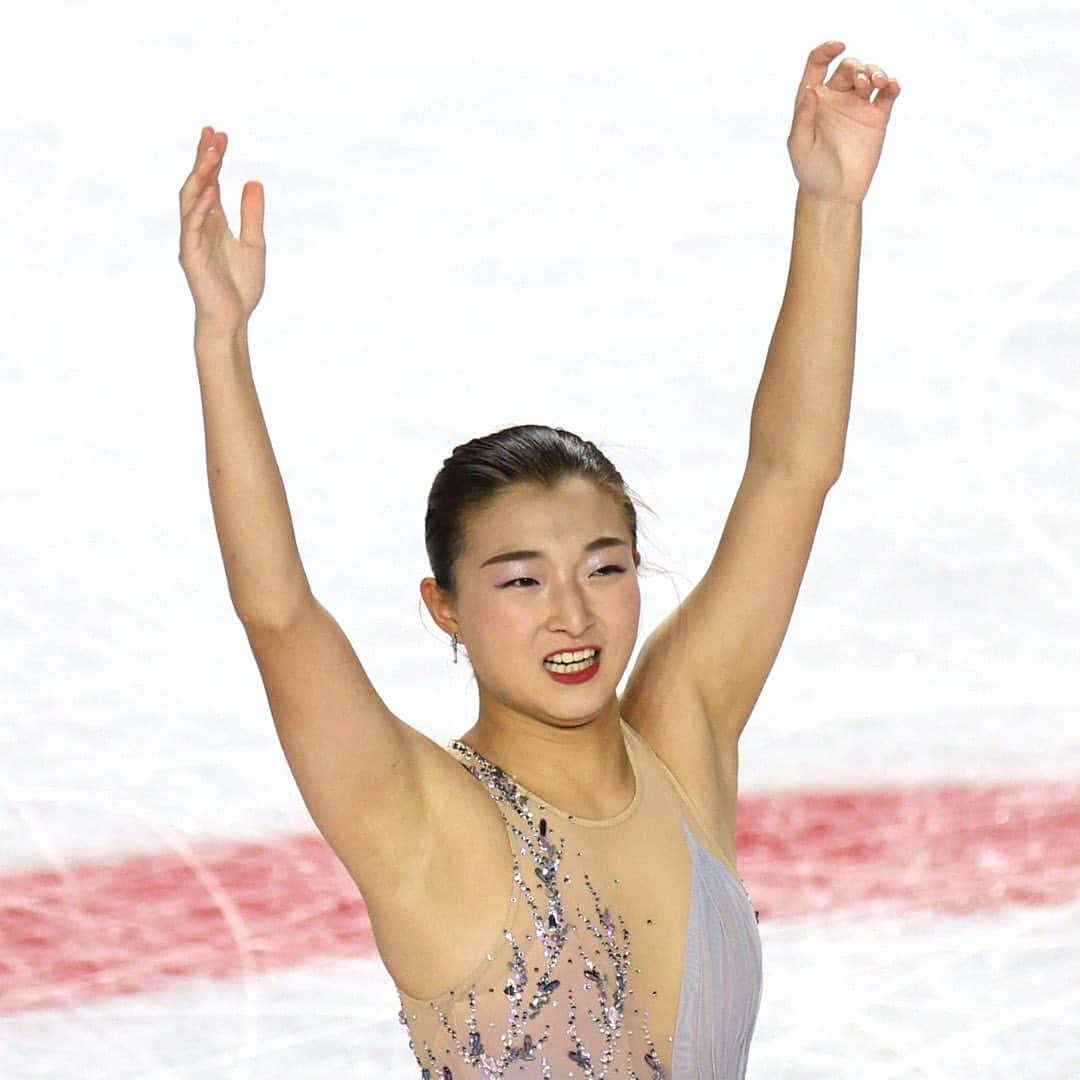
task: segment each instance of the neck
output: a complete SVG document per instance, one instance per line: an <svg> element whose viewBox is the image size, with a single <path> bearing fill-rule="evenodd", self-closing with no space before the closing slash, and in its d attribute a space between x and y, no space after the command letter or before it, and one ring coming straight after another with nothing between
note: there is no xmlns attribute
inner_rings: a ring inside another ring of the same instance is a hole
<svg viewBox="0 0 1080 1080"><path fill-rule="evenodd" d="M628 806L635 794L635 781L620 723L619 701L615 694L603 708L592 716L567 718L537 717L512 710L504 703L485 699L481 690L481 710L476 725L459 740L510 775L519 784L544 801L571 815L600 821L617 815Z"/></svg>

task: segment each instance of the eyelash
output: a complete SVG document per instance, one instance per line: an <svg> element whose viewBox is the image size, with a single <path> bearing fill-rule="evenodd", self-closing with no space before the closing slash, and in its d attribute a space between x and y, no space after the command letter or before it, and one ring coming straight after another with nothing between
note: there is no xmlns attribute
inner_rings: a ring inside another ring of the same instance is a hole
<svg viewBox="0 0 1080 1080"><path fill-rule="evenodd" d="M507 588L514 585L520 581L536 581L536 578L526 577L520 577L504 584L500 588ZM596 572L603 570L611 570L617 573L626 573L623 567L612 564L599 568ZM605 574L604 576L609 576Z"/></svg>

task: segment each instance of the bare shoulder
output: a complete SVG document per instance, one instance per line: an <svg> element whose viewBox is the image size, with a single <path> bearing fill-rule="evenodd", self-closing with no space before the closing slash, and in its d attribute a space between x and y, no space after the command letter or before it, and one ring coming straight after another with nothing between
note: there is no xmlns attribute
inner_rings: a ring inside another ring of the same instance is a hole
<svg viewBox="0 0 1080 1080"><path fill-rule="evenodd" d="M411 850L412 872L406 876L389 875L366 886L358 880L382 960L397 987L419 1000L433 999L454 987L474 969L500 933L513 887L513 859L501 814L489 794L450 751L411 727L411 750L425 793L423 822L418 836L398 838L397 848Z"/></svg>
<svg viewBox="0 0 1080 1080"><path fill-rule="evenodd" d="M411 815L411 807L401 806L401 814L396 814L393 807L385 806L380 816L380 826L384 833L382 844L408 854L410 873L387 875L388 890L396 899L402 889L416 891L419 896L426 890L447 849L464 848L464 838L473 830L498 823L500 817L483 789L449 750L415 728L403 722L409 766L420 795L418 816ZM367 897L379 891L378 881L357 881Z"/></svg>
<svg viewBox="0 0 1080 1080"><path fill-rule="evenodd" d="M736 810L738 760L737 739L723 739L721 726L713 724L675 640L675 634L657 634L642 648L620 700L620 715L646 742L679 782L710 830L711 838L732 861L736 862Z"/></svg>
<svg viewBox="0 0 1080 1080"><path fill-rule="evenodd" d="M457 972L462 946L473 945L473 966L498 930L489 931L482 946L474 944L490 924L501 919L512 876L509 847L500 815L486 791L449 751L396 715L378 694L340 624L314 596L308 596L287 620L273 623L243 623L265 687L277 734L292 772L314 822L353 879L365 901L377 944L390 973L410 993ZM493 886L476 897L481 875ZM456 934L446 935L446 925L456 926Z"/></svg>

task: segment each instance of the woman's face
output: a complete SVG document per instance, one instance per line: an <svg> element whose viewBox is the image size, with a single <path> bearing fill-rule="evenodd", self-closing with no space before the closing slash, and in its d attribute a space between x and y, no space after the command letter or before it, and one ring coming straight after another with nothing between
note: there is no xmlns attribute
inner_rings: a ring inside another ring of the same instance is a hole
<svg viewBox="0 0 1080 1080"><path fill-rule="evenodd" d="M552 490L519 484L469 516L465 549L456 566L460 639L467 649L483 697L486 691L513 709L534 716L569 720L593 714L610 702L637 640L641 600L631 537L616 500L591 482L574 476ZM543 659L558 650L575 650L592 645L601 649L599 669L588 681L574 684L557 682L546 670ZM604 537L618 542L589 548Z"/></svg>

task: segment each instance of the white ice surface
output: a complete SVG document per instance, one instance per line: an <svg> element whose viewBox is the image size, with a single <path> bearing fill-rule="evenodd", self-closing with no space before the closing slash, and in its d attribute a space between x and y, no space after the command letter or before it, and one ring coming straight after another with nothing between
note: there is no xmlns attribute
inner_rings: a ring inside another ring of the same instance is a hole
<svg viewBox="0 0 1080 1080"><path fill-rule="evenodd" d="M786 282L796 184L784 144L807 51L832 37L903 83L864 215L856 375L843 478L830 492L793 621L741 745L740 789L1080 773L1080 132L1075 105L1080 9L1070 0L871 4L494 4L74 4L48 0L6 9L0 200L5 335L0 340L0 871L312 826L276 742L258 674L226 592L206 483L201 407L191 348L193 306L178 261L178 194L204 123L228 131L223 197L235 231L244 180L265 184L269 279L250 332L253 365L308 575L394 711L441 742L472 726L476 690L419 601L426 492L444 456L466 439L521 421L564 425L598 442L657 515L640 520L643 558L671 572L644 577L640 643L707 567L743 471L752 401ZM814 1019L828 1004L795 956L837 949L837 978L876 983L864 930L771 929L754 1076L836 1077L849 1037L860 1077L993 1077L1013 1044L1032 1048L1006 1075L1055 1080L1068 1075L1054 1019L1006 1021L1045 954L1046 995L1063 995L1080 934L1075 910L1049 912L1057 946L1005 962L996 981L965 974L1003 1033L915 1061L912 1047L943 1034L933 1001L899 997L878 1015L852 994L852 1030ZM101 1002L90 1009L0 1021L0 1046L26 1050L14 1075L69 1076L63 1054L87 1061L92 1038L125 1046L121 1076L341 1075L336 1061L409 1061L380 980L346 964L331 980L304 970L273 977L261 991L288 1013L273 1031L284 1042L329 1024L310 1073L287 1056L246 1073L238 1058L189 1058L196 1030L169 1010L186 992ZM948 955L957 935L1003 949L991 919L964 929L902 926L923 956ZM225 1016L242 990L225 984L197 999Z"/></svg>
<svg viewBox="0 0 1080 1080"><path fill-rule="evenodd" d="M762 923L766 968L765 996L751 1052L748 1076L771 1080L1013 1080L1032 1077L1072 1080L1077 1074L1075 1018L1080 1002L1075 976L1080 906L1046 909L1012 909L961 920L930 915L870 920L809 920L789 925ZM418 1075L396 1016L399 1004L382 964L373 960L320 966L272 974L246 982L191 981L178 989L5 1019L0 1029L0 1075L34 1080L78 1075L79 1080L319 1080L349 1076L362 1080L414 1080Z"/></svg>

